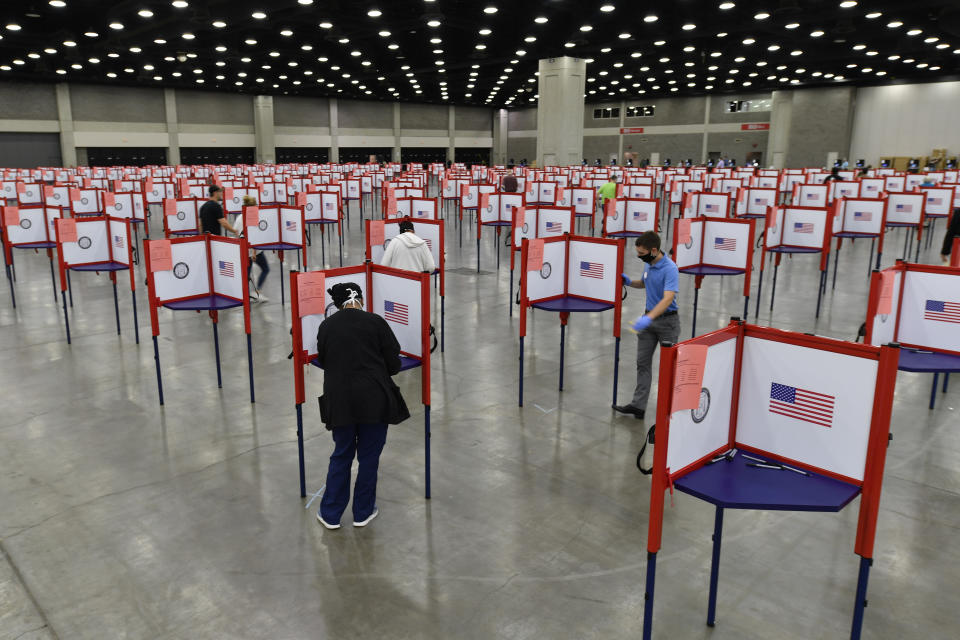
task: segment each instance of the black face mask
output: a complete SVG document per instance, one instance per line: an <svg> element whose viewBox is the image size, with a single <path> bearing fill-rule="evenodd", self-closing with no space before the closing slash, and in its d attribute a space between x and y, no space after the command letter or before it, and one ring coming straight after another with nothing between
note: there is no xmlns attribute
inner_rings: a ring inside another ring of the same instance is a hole
<svg viewBox="0 0 960 640"><path fill-rule="evenodd" d="M651 252L647 254L642 256L638 256L641 260L648 264L652 263L656 258L656 256Z"/></svg>

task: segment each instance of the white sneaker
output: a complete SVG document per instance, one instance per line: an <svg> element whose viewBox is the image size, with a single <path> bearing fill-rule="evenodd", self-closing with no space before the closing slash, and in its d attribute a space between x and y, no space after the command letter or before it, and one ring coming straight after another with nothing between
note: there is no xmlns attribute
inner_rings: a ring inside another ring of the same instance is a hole
<svg viewBox="0 0 960 640"><path fill-rule="evenodd" d="M318 521L328 530L335 530L340 528L342 526L339 524L331 524L325 521L318 510L317 517Z"/></svg>
<svg viewBox="0 0 960 640"><path fill-rule="evenodd" d="M256 302L261 303L265 303L269 302L269 298L262 293L258 293L257 297Z"/></svg>
<svg viewBox="0 0 960 640"><path fill-rule="evenodd" d="M373 519L377 517L379 513L379 509L375 507L373 512L366 519L362 521L353 523L355 527L363 527L370 523Z"/></svg>

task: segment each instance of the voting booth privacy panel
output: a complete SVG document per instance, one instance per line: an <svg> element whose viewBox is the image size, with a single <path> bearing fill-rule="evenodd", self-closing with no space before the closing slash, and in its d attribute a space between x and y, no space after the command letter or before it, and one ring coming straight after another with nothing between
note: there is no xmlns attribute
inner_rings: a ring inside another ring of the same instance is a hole
<svg viewBox="0 0 960 640"><path fill-rule="evenodd" d="M160 405L164 404L158 342L160 332L159 311L160 307L175 311L208 311L213 325L218 387L222 387L218 329L218 312L242 306L244 315L244 327L247 339L251 402L254 402L249 285L247 277L248 255L247 242L242 239L205 235L164 240L146 241L145 262L146 267L150 314Z"/></svg>
<svg viewBox="0 0 960 640"><path fill-rule="evenodd" d="M727 508L837 512L861 494L855 553L862 556L852 636L858 639L874 542L899 350L892 346L876 347L734 322L727 328L662 349L648 539L647 601L645 607L644 638L651 637L656 554L661 549L665 492L675 489L714 504L717 510L707 623L714 624L723 509Z"/></svg>
<svg viewBox="0 0 960 640"><path fill-rule="evenodd" d="M385 252L391 242L400 234L399 227L402 220L395 220L375 221L367 220L365 240L366 244L366 259L377 264L381 263ZM439 273L441 295L444 295L445 249L444 222L440 220L417 220L414 226L414 233L425 241ZM371 228L378 223L383 227L383 242L374 244Z"/></svg>
<svg viewBox="0 0 960 640"><path fill-rule="evenodd" d="M401 350L401 371L419 367L421 371L422 402L425 407L425 447L426 497L430 499L430 456L429 449L430 427L430 304L429 275L394 269L368 262L362 265L311 272L290 272L292 314L292 331L295 396L297 416L301 498L306 496L303 438L302 406L306 399L304 367L316 363L317 349L317 332L323 320L339 311L326 293L337 283L354 283L361 288L365 310L383 317L399 342Z"/></svg>
<svg viewBox="0 0 960 640"><path fill-rule="evenodd" d="M617 388L622 304L620 269L624 258L624 239L607 239L565 235L558 238L541 238L523 241L521 252L520 317L519 331L520 351L519 406L523 405L523 370L524 364L523 347L527 329L527 312L531 308L560 313L561 328L559 390L563 390L564 337L569 314L573 312L600 312L613 309L613 323L612 332L615 339L613 398L615 405Z"/></svg>
<svg viewBox="0 0 960 640"><path fill-rule="evenodd" d="M12 206L8 207L0 206L0 239L3 245L3 254L6 273L10 288L12 305L16 309L16 297L12 269L14 248L39 250L45 248L49 261L55 301L57 289L53 254L52 250L56 245L55 222L64 214L59 206L36 206L20 207Z"/></svg>
<svg viewBox="0 0 960 640"><path fill-rule="evenodd" d="M628 197L607 200L604 216L604 223L602 231L604 237L636 237L647 231L659 231L659 199L632 198Z"/></svg>
<svg viewBox="0 0 960 640"><path fill-rule="evenodd" d="M165 237L172 237L198 234L200 229L199 210L204 202L197 198L168 198L163 200L163 216Z"/></svg>

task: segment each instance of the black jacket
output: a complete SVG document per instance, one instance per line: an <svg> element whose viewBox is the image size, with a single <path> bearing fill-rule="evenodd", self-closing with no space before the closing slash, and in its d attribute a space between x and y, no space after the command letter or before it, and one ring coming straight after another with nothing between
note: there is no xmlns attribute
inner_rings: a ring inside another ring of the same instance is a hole
<svg viewBox="0 0 960 640"><path fill-rule="evenodd" d="M402 403L402 398L390 377L400 370L400 345L386 321L378 315L357 309L346 308L336 312L321 323L317 336L318 363L324 370L324 396L320 398L321 416L328 429L357 424L396 423L406 417L397 405Z"/></svg>
<svg viewBox="0 0 960 640"><path fill-rule="evenodd" d="M941 255L950 255L954 238L960 237L960 208L956 208L953 212L949 220L943 244L941 251Z"/></svg>

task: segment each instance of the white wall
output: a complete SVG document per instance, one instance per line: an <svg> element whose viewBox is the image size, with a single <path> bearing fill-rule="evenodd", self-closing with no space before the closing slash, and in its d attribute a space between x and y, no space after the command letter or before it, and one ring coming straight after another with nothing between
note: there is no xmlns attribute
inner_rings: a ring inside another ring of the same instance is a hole
<svg viewBox="0 0 960 640"><path fill-rule="evenodd" d="M960 82L940 82L927 84L895 85L860 88L857 93L850 157L854 159L864 158L868 164L878 165L880 156L927 156L935 148L947 148L949 156L960 153L960 120L955 112L960 101Z"/></svg>

